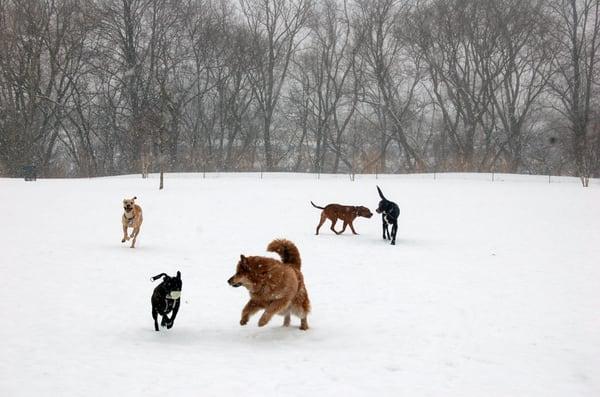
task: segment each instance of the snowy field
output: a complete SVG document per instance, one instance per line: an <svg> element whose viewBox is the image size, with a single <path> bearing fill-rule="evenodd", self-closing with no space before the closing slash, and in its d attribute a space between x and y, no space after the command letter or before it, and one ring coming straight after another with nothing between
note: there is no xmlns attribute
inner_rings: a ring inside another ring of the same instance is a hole
<svg viewBox="0 0 600 397"><path fill-rule="evenodd" d="M0 396L480 396L600 396L600 182L584 190L577 179L536 177L497 175L492 183L489 175L387 176L358 176L353 183L347 176L266 174L262 180L257 174L181 175L166 176L165 190L159 192L157 176L144 180L137 176L71 180L39 180L31 184L18 179L0 179L0 311L5 318L0 329ZM313 310L309 318L310 331L299 331L297 318L292 318L292 328L282 328L280 316L263 328L257 328L258 314L244 328L237 323L248 292L226 285L240 255L266 255L265 246L275 237L287 237L297 244L303 257L303 271ZM322 205L332 202L367 206L374 212L378 202L376 184L401 207L396 247L382 241L380 216L355 221L358 234L333 235L327 222L318 237L313 234L320 214L308 201ZM148 278L162 272L173 274L179 269L183 276L182 306L172 329L154 332L149 299L155 286ZM121 199L135 195L145 213L137 249L121 243Z"/></svg>

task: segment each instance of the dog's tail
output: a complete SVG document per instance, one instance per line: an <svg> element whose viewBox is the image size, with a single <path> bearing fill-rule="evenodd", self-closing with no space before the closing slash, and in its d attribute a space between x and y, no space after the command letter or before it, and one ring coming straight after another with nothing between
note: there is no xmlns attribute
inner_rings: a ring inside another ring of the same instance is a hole
<svg viewBox="0 0 600 397"><path fill-rule="evenodd" d="M163 277L170 277L167 274L163 273L160 274L153 277L151 277L151 281L155 281L160 278Z"/></svg>
<svg viewBox="0 0 600 397"><path fill-rule="evenodd" d="M301 260L299 252L297 248L294 243L286 239L276 239L271 242L267 247L267 251L276 253L281 257L281 261L299 270L301 266Z"/></svg>
<svg viewBox="0 0 600 397"><path fill-rule="evenodd" d="M379 187L378 185L377 188L377 189L380 196L382 200L386 200L387 202L387 200L384 196L380 188Z"/></svg>
<svg viewBox="0 0 600 397"><path fill-rule="evenodd" d="M324 207L322 207L318 206L311 201L309 202L311 203L313 207L320 209L324 209Z"/></svg>

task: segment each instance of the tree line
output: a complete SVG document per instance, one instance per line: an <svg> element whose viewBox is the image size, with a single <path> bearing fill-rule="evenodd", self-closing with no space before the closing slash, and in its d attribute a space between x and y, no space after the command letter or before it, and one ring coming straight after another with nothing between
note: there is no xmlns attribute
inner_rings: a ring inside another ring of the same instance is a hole
<svg viewBox="0 0 600 397"><path fill-rule="evenodd" d="M24 164L35 164L42 176L92 176L163 171L244 171L249 170L313 172L390 173L446 171L548 173L579 176L586 186L590 177L600 177L600 74L598 67L600 40L600 0L0 0L0 175L17 176Z"/></svg>

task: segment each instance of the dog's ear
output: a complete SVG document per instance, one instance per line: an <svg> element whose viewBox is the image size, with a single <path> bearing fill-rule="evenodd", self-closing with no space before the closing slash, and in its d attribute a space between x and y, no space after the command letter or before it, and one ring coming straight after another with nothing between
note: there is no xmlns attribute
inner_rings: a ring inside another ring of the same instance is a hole
<svg viewBox="0 0 600 397"><path fill-rule="evenodd" d="M136 200L137 198L135 195L132 199L132 200Z"/></svg>
<svg viewBox="0 0 600 397"><path fill-rule="evenodd" d="M242 268L247 268L248 262L247 257L245 257L242 253L240 256L240 264Z"/></svg>
<svg viewBox="0 0 600 397"><path fill-rule="evenodd" d="M176 278L180 280L181 278L181 273L182 272L178 271L177 272Z"/></svg>

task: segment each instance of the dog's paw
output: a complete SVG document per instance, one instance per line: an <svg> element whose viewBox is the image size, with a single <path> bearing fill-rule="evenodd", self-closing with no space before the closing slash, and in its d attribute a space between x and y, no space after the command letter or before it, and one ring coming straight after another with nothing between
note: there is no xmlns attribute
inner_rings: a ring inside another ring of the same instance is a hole
<svg viewBox="0 0 600 397"><path fill-rule="evenodd" d="M170 329L172 328L174 323L172 322L168 322L166 326L168 328L166 329Z"/></svg>
<svg viewBox="0 0 600 397"><path fill-rule="evenodd" d="M395 241L393 241L392 240L391 245L395 245Z"/></svg>
<svg viewBox="0 0 600 397"><path fill-rule="evenodd" d="M258 325L259 327L263 327L264 326L268 323L268 319L264 318L266 317L261 317L259 320Z"/></svg>
<svg viewBox="0 0 600 397"><path fill-rule="evenodd" d="M127 240L125 238L120 241L123 243Z"/></svg>
<svg viewBox="0 0 600 397"><path fill-rule="evenodd" d="M300 325L299 329L304 331L309 329L308 325L307 324L303 324L301 325Z"/></svg>
<svg viewBox="0 0 600 397"><path fill-rule="evenodd" d="M241 326L243 326L247 324L249 320L248 318L242 318L239 323L240 323Z"/></svg>

